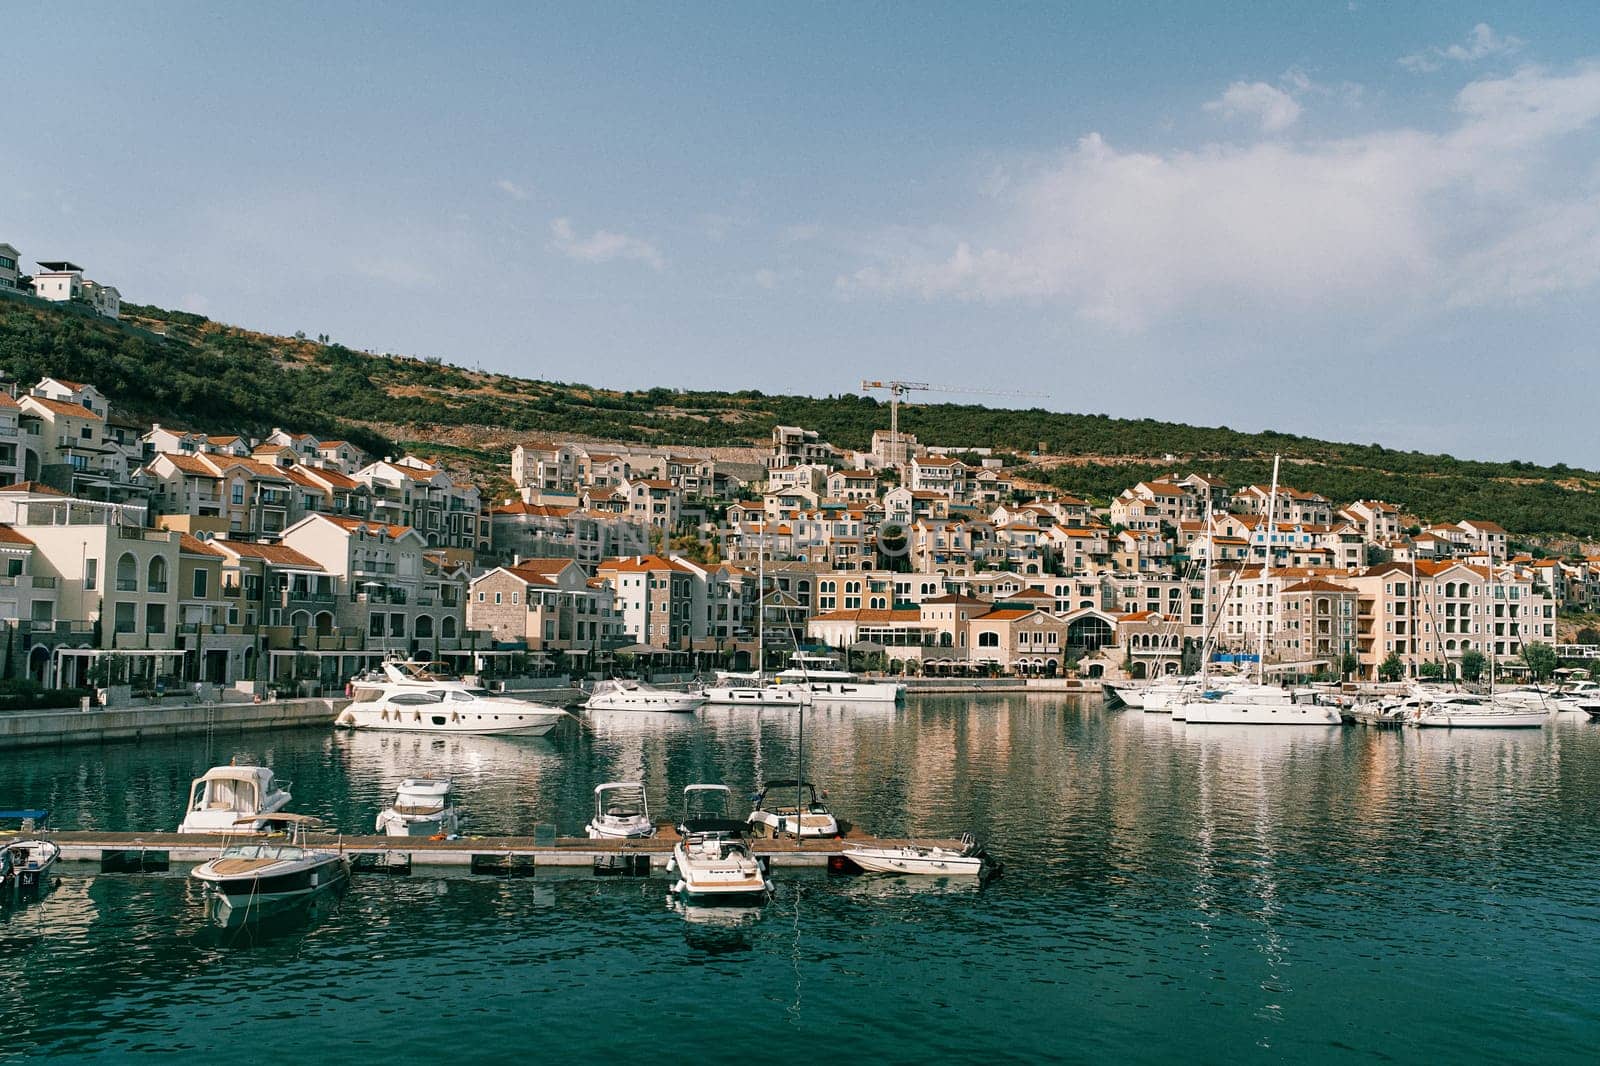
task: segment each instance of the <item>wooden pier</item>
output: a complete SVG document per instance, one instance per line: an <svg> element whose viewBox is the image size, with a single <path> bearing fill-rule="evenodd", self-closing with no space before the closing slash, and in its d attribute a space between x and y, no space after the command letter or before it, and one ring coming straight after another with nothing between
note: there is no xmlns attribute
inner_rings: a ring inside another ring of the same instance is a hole
<svg viewBox="0 0 1600 1066"><path fill-rule="evenodd" d="M307 834L306 846L342 850L350 856L357 870L384 873L423 872L526 876L541 868L571 872L589 868L597 874L643 875L665 866L679 837L671 823L661 823L654 838L615 840L562 837L541 834L534 836L465 836L455 840L367 835ZM176 864L197 864L217 856L225 844L246 841L283 841L283 836L229 837L198 834L71 831L50 833L48 837L59 845L63 862L97 864L102 872L160 872ZM890 847L914 843L906 838L876 838L851 827L838 839L746 838L755 857L774 868L825 868L851 845ZM959 849L962 842L951 839L918 839L917 844Z"/></svg>

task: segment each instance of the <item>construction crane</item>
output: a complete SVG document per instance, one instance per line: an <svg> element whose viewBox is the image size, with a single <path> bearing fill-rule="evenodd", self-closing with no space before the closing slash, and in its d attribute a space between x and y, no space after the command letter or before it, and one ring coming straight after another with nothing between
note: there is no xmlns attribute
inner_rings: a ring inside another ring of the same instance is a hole
<svg viewBox="0 0 1600 1066"><path fill-rule="evenodd" d="M1046 398L1048 394L1016 391L993 390L960 386L945 386L919 382L895 380L862 380L860 390L864 393L875 390L888 391L891 411L891 458L897 469L905 463L900 451L900 437L898 429L898 415L900 403L913 391L928 391L957 394L1003 396L1018 398Z"/></svg>

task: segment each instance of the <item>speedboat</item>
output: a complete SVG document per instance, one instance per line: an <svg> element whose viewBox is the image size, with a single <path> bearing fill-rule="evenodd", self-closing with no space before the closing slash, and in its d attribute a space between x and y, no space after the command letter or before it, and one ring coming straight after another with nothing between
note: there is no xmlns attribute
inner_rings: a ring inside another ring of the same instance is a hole
<svg viewBox="0 0 1600 1066"><path fill-rule="evenodd" d="M838 668L838 662L831 657L801 653L792 656L788 667L776 675L778 685L796 685L804 687L816 700L831 702L859 702L892 703L905 699L906 685L896 682L863 681L855 673Z"/></svg>
<svg viewBox="0 0 1600 1066"><path fill-rule="evenodd" d="M590 839L632 839L652 837L657 832L649 814L646 793L643 784L634 782L609 782L596 786L594 791L595 815L585 828Z"/></svg>
<svg viewBox="0 0 1600 1066"><path fill-rule="evenodd" d="M702 688L701 693L711 705L741 705L787 707L809 706L813 702L811 692L803 686L772 684L756 674L720 673L715 684Z"/></svg>
<svg viewBox="0 0 1600 1066"><path fill-rule="evenodd" d="M389 836L412 837L450 836L458 833L463 815L454 805L451 795L453 784L449 779L407 778L400 783L393 804L377 816L376 831Z"/></svg>
<svg viewBox="0 0 1600 1066"><path fill-rule="evenodd" d="M676 844L667 870L678 873L679 878L672 889L685 900L722 905L740 904L757 905L765 902L773 889L758 861L741 838L716 832L691 833Z"/></svg>
<svg viewBox="0 0 1600 1066"><path fill-rule="evenodd" d="M691 784L684 788L684 814L675 826L681 837L699 833L716 833L736 837L742 835L747 823L731 815L732 791L728 786L720 784Z"/></svg>
<svg viewBox="0 0 1600 1066"><path fill-rule="evenodd" d="M213 768L192 782L185 817L176 830L180 833L207 833L214 834L236 832L241 821L251 826L253 832L266 828L266 817L280 811L290 802L289 782L277 783L272 770L266 767L229 765Z"/></svg>
<svg viewBox="0 0 1600 1066"><path fill-rule="evenodd" d="M300 900L347 884L350 876L350 863L342 851L309 848L305 844L305 831L316 820L307 816L278 814L267 820L287 825L292 830L289 843L257 840L227 844L219 856L194 868L190 875L207 893L233 909L270 908ZM253 824L248 818L241 825Z"/></svg>
<svg viewBox="0 0 1600 1066"><path fill-rule="evenodd" d="M632 679L599 680L583 707L590 710L623 710L669 712L693 712L706 704L707 700L703 695L662 689Z"/></svg>
<svg viewBox="0 0 1600 1066"><path fill-rule="evenodd" d="M996 868L986 851L970 834L964 834L960 850L912 843L888 846L853 845L843 852L843 856L867 872L930 876L985 876Z"/></svg>
<svg viewBox="0 0 1600 1066"><path fill-rule="evenodd" d="M60 847L51 840L25 836L0 845L0 898L39 898L50 886L50 872L60 855ZM21 821L23 834L43 830L49 811L27 809L0 811L0 821Z"/></svg>
<svg viewBox="0 0 1600 1066"><path fill-rule="evenodd" d="M393 661L381 663L381 673L358 676L351 682L352 702L336 717L336 723L350 728L450 734L544 736L570 715L558 707L492 694L485 688L468 685L428 663Z"/></svg>
<svg viewBox="0 0 1600 1066"><path fill-rule="evenodd" d="M747 816L747 822L758 834L776 838L787 833L800 839L829 838L839 836L839 826L835 817L819 799L814 785L809 782L788 779L767 781L754 799L754 810ZM794 799L799 804L787 802Z"/></svg>

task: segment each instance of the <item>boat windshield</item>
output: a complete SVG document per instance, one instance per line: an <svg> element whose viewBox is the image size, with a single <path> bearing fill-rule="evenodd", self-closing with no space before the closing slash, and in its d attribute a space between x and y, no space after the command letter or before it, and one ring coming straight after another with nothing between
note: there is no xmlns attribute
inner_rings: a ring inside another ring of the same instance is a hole
<svg viewBox="0 0 1600 1066"><path fill-rule="evenodd" d="M292 845L262 844L238 844L225 847L219 858L290 860L302 858L305 852L302 848Z"/></svg>
<svg viewBox="0 0 1600 1066"><path fill-rule="evenodd" d="M644 793L640 790L611 790L597 797L597 804L601 809L600 813L607 817L616 818L638 818L646 814Z"/></svg>
<svg viewBox="0 0 1600 1066"><path fill-rule="evenodd" d="M213 779L196 782L191 800L191 810L233 811L246 814L253 813L259 809L258 793L255 782L231 779Z"/></svg>

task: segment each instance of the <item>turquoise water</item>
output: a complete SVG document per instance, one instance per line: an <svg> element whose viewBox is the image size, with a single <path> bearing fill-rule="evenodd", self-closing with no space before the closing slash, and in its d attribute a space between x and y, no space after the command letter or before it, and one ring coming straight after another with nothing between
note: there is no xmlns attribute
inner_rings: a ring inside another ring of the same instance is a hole
<svg viewBox="0 0 1600 1066"><path fill-rule="evenodd" d="M244 934L212 928L182 875L69 875L42 904L0 912L0 1056L137 1057L250 1050L252 1061L308 1061L349 1054L393 1060L610 1062L625 1057L723 1062L869 1056L878 1062L975 1061L1275 1062L1594 1061L1600 1040L1594 980L1600 964L1600 726L1569 716L1539 732L1380 732L1358 729L1196 727L1062 697L915 698L907 707L806 712L806 765L842 816L881 834L979 834L1006 863L1006 875L985 888L779 872L776 898L747 925L699 923L667 908L668 879L364 877L320 914ZM666 721L617 714L537 740L399 738L304 730L220 738L209 758L202 740L0 754L0 803L50 806L59 828L170 829L191 776L234 755L262 758L294 782L295 808L365 832L397 779L419 771L452 773L480 832L525 831L536 821L579 832L597 781L642 776L658 806L691 782L723 780L739 789L792 771L796 711L714 710Z"/></svg>

